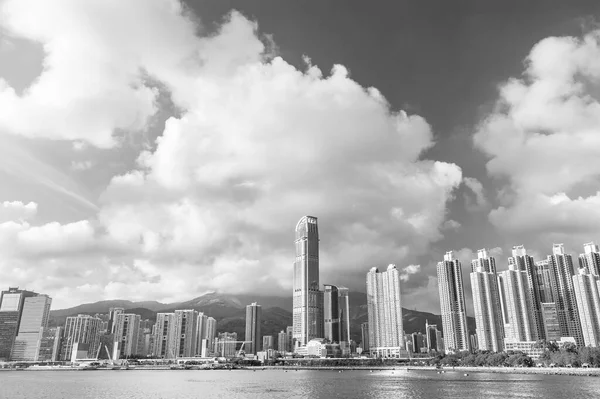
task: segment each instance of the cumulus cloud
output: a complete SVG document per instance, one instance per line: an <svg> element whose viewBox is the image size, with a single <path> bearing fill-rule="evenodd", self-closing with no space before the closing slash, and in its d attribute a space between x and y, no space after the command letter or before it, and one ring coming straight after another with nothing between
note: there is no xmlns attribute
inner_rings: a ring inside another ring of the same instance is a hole
<svg viewBox="0 0 600 399"><path fill-rule="evenodd" d="M409 280L411 275L415 274L420 272L421 268L421 266L412 264L402 269L402 272L400 276L401 280L405 281Z"/></svg>
<svg viewBox="0 0 600 399"><path fill-rule="evenodd" d="M97 221L83 221L65 225L24 226L14 234L23 246L36 246L48 255L44 267L54 274L59 266L49 266L51 260L64 255L69 242L78 243L69 260L62 256L60 265L78 270L59 291L59 295L108 297L145 295L161 299L184 299L208 290L242 292L285 293L290 289L294 246L293 228L300 217L309 214L319 217L322 280L364 290L364 275L370 267L391 263L410 264L441 236L446 217L446 205L463 179L461 169L454 164L422 159L423 152L434 145L432 129L422 117L391 109L381 92L352 81L345 66L337 65L327 74L308 61L300 70L273 54L274 44L258 34L256 23L233 11L212 36L196 37L194 19L175 1L89 2L63 1L34 8L32 1L7 2L5 25L21 36L44 42L48 68L22 97L17 97L7 85L0 94L0 103L12 107L12 114L27 112L40 116L22 127L9 116L0 117L0 124L17 133L61 139L103 147L115 145L114 129L134 130L143 128L146 120L155 110L156 83L167 92L180 112L168 119L155 147L139 155L136 169L113 178L103 197ZM66 83L71 58L77 67L95 46L101 50L90 63L98 64L86 72L92 83L77 74ZM62 81L70 89L60 93L50 108L42 99L52 95ZM38 26L30 13L56 14ZM406 276L419 272L418 264L403 268ZM82 124L91 112L98 113L84 130ZM81 107L61 115L75 100ZM43 238L56 237L51 247L45 246ZM84 26L80 22L93 13L93 22ZM123 21L141 19L134 29ZM113 30L103 28L116 17ZM41 279L39 290L52 285ZM88 262L79 261L85 252Z"/></svg>
<svg viewBox="0 0 600 399"><path fill-rule="evenodd" d="M30 202L26 204L20 201L5 201L0 204L0 223L10 221L21 221L28 220L35 216L37 212L38 205L34 202Z"/></svg>
<svg viewBox="0 0 600 399"><path fill-rule="evenodd" d="M470 211L479 211L488 207L488 203L483 186L481 182L475 178L469 177L464 177L463 182L470 191L470 193L465 193L464 196L465 201L466 209Z"/></svg>
<svg viewBox="0 0 600 399"><path fill-rule="evenodd" d="M488 173L508 182L501 192L501 206L491 211L489 220L503 231L517 236L536 235L547 242L551 238L562 238L567 242L579 245L597 234L597 227L600 223L600 215L596 210L600 197L597 188L600 178L600 159L597 154L600 144L600 31L593 31L582 37L553 37L545 39L534 46L527 58L526 67L522 78L513 78L501 85L496 110L481 123L474 137L474 143L490 157L487 167Z"/></svg>

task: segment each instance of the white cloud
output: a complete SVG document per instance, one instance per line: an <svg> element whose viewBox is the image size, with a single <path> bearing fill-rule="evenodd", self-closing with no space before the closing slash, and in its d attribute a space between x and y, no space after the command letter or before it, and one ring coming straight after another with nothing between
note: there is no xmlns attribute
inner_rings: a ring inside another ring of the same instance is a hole
<svg viewBox="0 0 600 399"><path fill-rule="evenodd" d="M421 271L421 266L419 265L412 264L402 269L402 272L400 276L400 279L404 281L408 281L409 280L411 275L418 273Z"/></svg>
<svg viewBox="0 0 600 399"><path fill-rule="evenodd" d="M600 139L600 31L593 31L582 38L566 37L545 38L534 47L528 57L524 77L510 79L500 87L500 97L495 111L483 121L474 137L475 144L491 158L486 167L492 176L506 179L508 185L501 190L502 206L490 212L490 221L501 230L516 237L535 236L546 244L552 239L563 239L572 245L579 245L597 234L599 215L595 207L600 200L597 188L600 178L600 159L598 153Z"/></svg>
<svg viewBox="0 0 600 399"><path fill-rule="evenodd" d="M466 193L464 194L466 209L470 211L479 211L484 209L488 207L488 201L485 195L485 191L481 182L475 178L468 177L464 177L463 182L468 189L472 192L473 196Z"/></svg>
<svg viewBox="0 0 600 399"><path fill-rule="evenodd" d="M0 204L0 223L8 221L17 221L28 220L32 218L36 215L38 206L36 202L30 202L26 204L20 201L5 201Z"/></svg>
<svg viewBox="0 0 600 399"><path fill-rule="evenodd" d="M450 219L450 220L445 221L442 227L443 227L444 230L459 230L462 226L460 223L454 220Z"/></svg>
<svg viewBox="0 0 600 399"><path fill-rule="evenodd" d="M91 161L87 160L88 161L72 161L71 166L72 169L78 171L82 171L90 169L93 165Z"/></svg>
<svg viewBox="0 0 600 399"><path fill-rule="evenodd" d="M159 299L185 299L205 290L283 292L290 289L294 247L294 227L301 216L308 214L319 216L322 280L364 290L364 275L372 264L408 264L427 251L430 243L440 239L448 202L463 179L461 169L453 164L420 159L424 151L434 145L430 125L421 117L391 110L383 95L374 88L366 88L349 78L346 68L338 64L326 76L313 64L300 71L279 57L269 57L274 48L265 46L256 32L257 26L238 13L232 13L214 36L199 38L194 35L195 26L174 1L90 2L62 1L29 10L33 0L6 3L7 26L24 37L42 41L46 45L48 68L23 98L16 98L7 87L0 98L16 114L30 112L37 117L16 120L6 115L0 122L15 132L31 136L42 135L105 147L114 145L113 129L139 129L154 111L154 92L139 73L140 68L168 90L181 115L170 117L154 149L140 154L137 170L113 178L102 199L97 221L39 225L11 224L18 249L27 248L44 259L35 266L16 253L19 281L41 266L49 279L34 278L37 288L76 298L93 295L102 297L131 296L140 291ZM52 279L60 270L72 272L61 287ZM0 268L0 278L16 267L6 261ZM416 273L420 267L411 264L403 272ZM51 108L41 100L56 95ZM86 129L81 124L96 112ZM71 69L88 66L84 77L81 72ZM76 98L81 107L70 109ZM43 13L43 23L33 23ZM93 15L92 23L81 24ZM73 115L63 115L67 107Z"/></svg>

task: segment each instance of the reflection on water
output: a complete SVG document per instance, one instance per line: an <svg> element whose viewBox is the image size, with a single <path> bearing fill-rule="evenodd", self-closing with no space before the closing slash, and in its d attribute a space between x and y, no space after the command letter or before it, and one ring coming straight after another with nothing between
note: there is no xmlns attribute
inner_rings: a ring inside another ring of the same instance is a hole
<svg viewBox="0 0 600 399"><path fill-rule="evenodd" d="M433 399L474 398L478 399L531 398L580 398L597 397L600 390L600 377L583 377L540 375L516 375L475 373L465 376L459 372L448 372L443 374L427 371L388 370L384 371L312 371L276 370L254 371L138 371L70 371L0 372L0 398L20 399L25 398L55 399L60 398L129 398L133 399L176 398L254 399L271 398L313 398L317 399L350 398L386 399L390 398Z"/></svg>

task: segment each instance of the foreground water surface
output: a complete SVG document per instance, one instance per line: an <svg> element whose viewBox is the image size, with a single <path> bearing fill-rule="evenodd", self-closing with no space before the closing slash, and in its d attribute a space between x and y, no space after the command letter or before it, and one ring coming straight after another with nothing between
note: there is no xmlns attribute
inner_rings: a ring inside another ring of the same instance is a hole
<svg viewBox="0 0 600 399"><path fill-rule="evenodd" d="M589 398L600 397L600 377L587 377L548 375L516 375L481 373L471 373L465 377L463 372L448 372L444 374L428 371L387 370L383 371L335 371L285 370L187 371L110 371L10 371L0 372L0 398L20 399L25 398L53 399L70 398L110 398L151 399L176 398L180 399L195 398L235 399L242 398L260 399L265 398L365 398L380 399L395 398L428 399L479 398L483 399L508 398Z"/></svg>

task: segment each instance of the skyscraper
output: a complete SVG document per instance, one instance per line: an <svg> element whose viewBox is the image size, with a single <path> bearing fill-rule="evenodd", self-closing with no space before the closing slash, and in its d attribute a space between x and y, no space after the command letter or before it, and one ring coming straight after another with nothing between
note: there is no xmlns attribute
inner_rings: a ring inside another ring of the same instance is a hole
<svg viewBox="0 0 600 399"><path fill-rule="evenodd" d="M524 293L529 296L528 302L531 306L530 311L530 318L532 325L532 336L535 339L544 339L544 331L542 319L541 306L542 301L540 289L540 283L538 280L538 276L534 259L532 256L528 255L523 245L514 246L512 250L512 257L508 258L509 267L514 264L514 270L525 271L529 288Z"/></svg>
<svg viewBox="0 0 600 399"><path fill-rule="evenodd" d="M324 289L324 337L331 342L340 343L340 312L338 288L336 286L325 284Z"/></svg>
<svg viewBox="0 0 600 399"><path fill-rule="evenodd" d="M6 291L2 291L0 295L0 360L8 361L10 358L15 338L19 330L24 300L29 297L33 297L38 294L31 291L21 290L17 287L11 287Z"/></svg>
<svg viewBox="0 0 600 399"><path fill-rule="evenodd" d="M52 299L46 295L39 295L26 298L24 300L21 318L18 332L12 350L11 360L28 361L37 361L41 343L43 332L47 326Z"/></svg>
<svg viewBox="0 0 600 399"><path fill-rule="evenodd" d="M161 358L171 359L176 357L176 346L175 342L176 338L176 320L175 313L157 313L156 323L154 329L154 345L153 352L154 356Z"/></svg>
<svg viewBox="0 0 600 399"><path fill-rule="evenodd" d="M437 325L430 325L426 319L426 324L425 328L426 334L426 343L428 351L436 351L438 350L437 339L438 334Z"/></svg>
<svg viewBox="0 0 600 399"><path fill-rule="evenodd" d="M340 342L350 342L350 312L349 295L349 291L347 287L338 287L338 298L339 308L340 330Z"/></svg>
<svg viewBox="0 0 600 399"><path fill-rule="evenodd" d="M596 347L600 345L600 280L599 276L588 272L588 268L580 268L578 274L573 277L574 290L582 331L585 346L589 346Z"/></svg>
<svg viewBox="0 0 600 399"><path fill-rule="evenodd" d="M199 312L198 317L196 337L197 341L196 346L196 355L200 356L208 350L207 346L208 342L206 338L206 334L208 318L203 312Z"/></svg>
<svg viewBox="0 0 600 399"><path fill-rule="evenodd" d="M137 355L138 342L139 326L141 317L140 315L134 314L121 313L116 316L114 324L114 336L113 359L126 358L133 355Z"/></svg>
<svg viewBox="0 0 600 399"><path fill-rule="evenodd" d="M246 306L246 317L245 340L250 342L245 343L245 352L255 354L260 350L262 311L262 307L255 302Z"/></svg>
<svg viewBox="0 0 600 399"><path fill-rule="evenodd" d="M92 358L96 356L100 343L100 329L102 320L98 318L83 314L76 316L67 317L64 332L64 337L62 343L61 355L60 356L61 360L71 360L72 356L73 348L75 344L88 346L87 358Z"/></svg>
<svg viewBox="0 0 600 399"><path fill-rule="evenodd" d="M287 351L290 352L292 352L294 348L293 330L293 326L287 326L286 329L286 331L288 338L287 337L288 343L288 347Z"/></svg>
<svg viewBox="0 0 600 399"><path fill-rule="evenodd" d="M445 350L449 352L465 351L469 351L469 337L467 328L466 311L463 286L461 264L459 260L455 258L454 253L451 251L446 253L442 262L438 262L437 267L438 284L439 290L444 341Z"/></svg>
<svg viewBox="0 0 600 399"><path fill-rule="evenodd" d="M175 352L177 357L191 357L195 356L197 339L196 335L197 331L198 312L194 310L175 310L174 314L175 320Z"/></svg>
<svg viewBox="0 0 600 399"><path fill-rule="evenodd" d="M505 341L515 342L528 341L534 341L538 339L536 324L534 318L534 309L533 298L530 294L531 288L529 284L528 273L524 270L520 270L516 264L509 264L509 270L498 273L498 279L502 316L505 333Z"/></svg>
<svg viewBox="0 0 600 399"><path fill-rule="evenodd" d="M304 346L313 338L323 338L324 333L323 322L323 294L319 288L319 240L317 218L310 216L303 216L298 223L295 230L296 238L295 242L296 258L294 265L293 286L293 316L294 338L298 346Z"/></svg>
<svg viewBox="0 0 600 399"><path fill-rule="evenodd" d="M116 318L117 315L120 314L124 313L124 308L116 307L112 307L110 308L109 309L109 318L108 322L107 331L110 335L114 333L114 322Z"/></svg>
<svg viewBox="0 0 600 399"><path fill-rule="evenodd" d="M216 351L218 356L229 358L236 356L236 351L237 333L233 332L234 333L224 332L218 334L218 338L216 342Z"/></svg>
<svg viewBox="0 0 600 399"><path fill-rule="evenodd" d="M289 348L288 339L288 334L283 330L282 329L278 335L278 343L277 350L282 353L283 353L287 352Z"/></svg>
<svg viewBox="0 0 600 399"><path fill-rule="evenodd" d="M385 272L381 272L375 267L371 268L367 275L366 281L367 287L367 303L369 330L369 342L370 352L375 354L379 357L400 357L405 346L402 315L400 281L400 275L395 265L389 265Z"/></svg>
<svg viewBox="0 0 600 399"><path fill-rule="evenodd" d="M367 352L370 350L369 339L369 323L365 322L361 324L361 337L362 341L361 342L361 346L363 350L363 352Z"/></svg>
<svg viewBox="0 0 600 399"><path fill-rule="evenodd" d="M472 271L470 275L472 288L473 302L477 333L478 348L482 350L488 350L496 352L502 351L504 347L504 334L503 323L501 318L499 294L498 287L495 262L494 258L488 255L487 250L482 249L478 251L478 258L472 261Z"/></svg>
<svg viewBox="0 0 600 399"><path fill-rule="evenodd" d="M598 246L593 242L584 244L584 253L579 255L579 267L587 270L586 272L600 277L600 250Z"/></svg>
<svg viewBox="0 0 600 399"><path fill-rule="evenodd" d="M571 255L565 253L563 244L553 244L553 255L548 256L548 261L550 265L553 292L553 296L556 303L559 324L561 331L561 336L574 338L579 347L584 344L574 291L573 282L574 269Z"/></svg>
<svg viewBox="0 0 600 399"><path fill-rule="evenodd" d="M273 336L269 335L266 335L262 337L262 351L267 351L270 349L274 349L274 341Z"/></svg>
<svg viewBox="0 0 600 399"><path fill-rule="evenodd" d="M217 332L216 325L216 321L217 320L212 317L208 317L206 326L205 335L202 337L207 340L207 344L208 352L212 353L213 351L215 339Z"/></svg>

